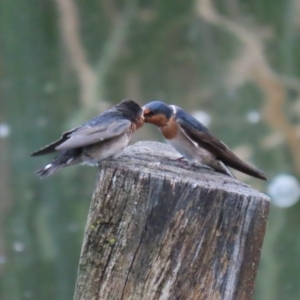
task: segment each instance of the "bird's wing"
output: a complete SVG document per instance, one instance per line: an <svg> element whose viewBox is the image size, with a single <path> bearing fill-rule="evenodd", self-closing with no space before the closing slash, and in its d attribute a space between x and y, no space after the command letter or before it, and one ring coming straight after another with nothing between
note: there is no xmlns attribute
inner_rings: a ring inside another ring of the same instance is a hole
<svg viewBox="0 0 300 300"><path fill-rule="evenodd" d="M33 153L32 156L47 154L56 151L67 150L81 147L89 145L109 139L120 135L126 131L130 127L131 123L128 119L123 118L109 117L98 119L94 118L95 122L88 122L83 125L82 126L63 133L60 139Z"/></svg>
<svg viewBox="0 0 300 300"><path fill-rule="evenodd" d="M85 146L89 145L109 139L120 135L126 131L130 127L131 123L128 119L118 119L112 122L111 122L104 127L102 123L100 126L88 126L82 127L68 135L68 139L54 149L58 150L66 150Z"/></svg>
<svg viewBox="0 0 300 300"><path fill-rule="evenodd" d="M69 131L63 133L60 139L57 140L51 143L36 151L31 154L31 156L36 156L48 154L56 151L56 147L58 146L67 140L69 135L74 131L75 131L79 128L76 128Z"/></svg>
<svg viewBox="0 0 300 300"><path fill-rule="evenodd" d="M263 179L266 179L264 172L254 167L247 163L242 160L231 151L226 145L213 135L209 131L206 127L188 113L181 109L179 109L176 114L176 120L186 135L195 143L214 154L216 158L220 160L228 166L247 174Z"/></svg>
<svg viewBox="0 0 300 300"><path fill-rule="evenodd" d="M179 125L186 135L195 143L213 153L217 156L222 155L222 153L228 149L228 147L218 139L210 133L208 129L202 124L197 120L189 114L181 109L176 112L176 120Z"/></svg>

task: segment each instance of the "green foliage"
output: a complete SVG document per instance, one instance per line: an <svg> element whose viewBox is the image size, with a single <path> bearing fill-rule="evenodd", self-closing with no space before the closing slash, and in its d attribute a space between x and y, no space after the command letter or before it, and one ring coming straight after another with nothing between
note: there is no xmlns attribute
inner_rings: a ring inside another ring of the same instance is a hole
<svg viewBox="0 0 300 300"><path fill-rule="evenodd" d="M0 79L0 123L5 122L9 124L12 134L2 143L9 147L4 161L9 161L9 168L0 160L0 168L7 177L0 178L11 194L8 211L0 211L0 241L5 241L5 250L0 250L0 257L6 257L5 263L0 266L0 299L71 299L75 282L77 266L87 212L97 170L83 167L72 167L45 181L39 181L32 172L50 160L49 156L31 160L29 154L34 150L58 137L61 132L69 129L66 125L85 121L85 116L99 112L83 103L80 93L82 87L67 46L68 41L62 30L61 15L58 5L59 1L19 0L1 0L0 5ZM283 172L293 172L294 163L286 144L282 143L272 148L262 146L273 130L263 120L251 125L245 117L249 111L257 111L263 119L264 95L254 82L244 77L239 84L230 84L232 65L242 52L243 46L239 38L222 26L209 23L196 13L196 1L169 0L165 1L89 1L80 0L72 2L77 10L78 38L84 52L88 66L104 87L94 100L96 108L105 102L116 103L127 97L141 97L137 101L142 103L155 99L177 104L190 111L203 110L212 116L211 130L231 147L244 146L250 149L251 159L271 176ZM269 64L279 75L300 76L300 66L298 28L294 20L296 0L285 1L273 0L214 1L218 13L241 27L251 30L263 41L264 51ZM299 204L287 211L272 209L257 282L256 300L299 299L300 288L297 282L300 272L299 255L298 222ZM114 43L109 39L118 29L118 21L125 19L124 39L102 75L98 64L107 60L106 46ZM295 99L287 104L287 111L293 111L290 106L298 100L298 89L292 90L296 93ZM115 242L113 237L107 241L111 246ZM265 186L256 186L263 190Z"/></svg>

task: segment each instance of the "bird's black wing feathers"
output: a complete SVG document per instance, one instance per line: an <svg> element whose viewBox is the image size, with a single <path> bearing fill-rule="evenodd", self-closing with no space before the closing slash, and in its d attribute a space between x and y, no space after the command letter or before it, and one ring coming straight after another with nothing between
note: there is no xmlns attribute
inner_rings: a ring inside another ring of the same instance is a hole
<svg viewBox="0 0 300 300"><path fill-rule="evenodd" d="M56 149L55 148L64 142L69 138L69 134L73 133L72 132L77 130L79 128L76 128L69 131L65 132L64 132L59 140L52 142L54 143L49 144L42 148L32 153L31 156L36 156L48 154L56 151Z"/></svg>
<svg viewBox="0 0 300 300"><path fill-rule="evenodd" d="M130 127L131 123L128 119L125 118L117 111L113 109L103 113L91 120L85 123L81 126L66 132L62 134L60 139L52 143L33 153L32 156L47 154L59 150L57 151L72 149L88 145L106 140L114 137L119 135L123 133Z"/></svg>
<svg viewBox="0 0 300 300"><path fill-rule="evenodd" d="M177 122L187 135L190 138L204 148L214 153L220 154L227 149L226 145L221 142L221 141L211 134L207 128L192 116L183 110L178 108L176 115L176 120Z"/></svg>
<svg viewBox="0 0 300 300"><path fill-rule="evenodd" d="M107 126L106 127L100 126L96 126L98 125L92 127L88 126L83 128L81 128L74 132L70 134L69 138L63 143L56 147L56 150L66 150L85 146L106 140L117 136L122 134L128 129L131 124L130 120L124 119L116 120Z"/></svg>
<svg viewBox="0 0 300 300"><path fill-rule="evenodd" d="M209 132L207 128L193 117L182 109L178 108L176 115L176 120L177 122L185 133L192 141L196 142L199 146L204 148L214 154L217 158L230 167L255 177L262 179L266 179L264 172L250 165L243 161L237 156L223 143Z"/></svg>

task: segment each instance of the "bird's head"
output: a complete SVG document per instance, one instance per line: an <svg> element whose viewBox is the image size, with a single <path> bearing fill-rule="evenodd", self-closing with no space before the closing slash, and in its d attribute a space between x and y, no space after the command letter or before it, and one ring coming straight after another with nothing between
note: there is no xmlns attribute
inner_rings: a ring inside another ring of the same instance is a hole
<svg viewBox="0 0 300 300"><path fill-rule="evenodd" d="M153 101L143 106L142 110L143 108L144 121L148 123L151 123L157 126L161 127L165 126L171 117L173 113L173 111L171 107L163 102L159 101Z"/></svg>
<svg viewBox="0 0 300 300"><path fill-rule="evenodd" d="M123 99L118 105L121 110L125 110L130 111L132 115L137 117L138 116L142 115L142 109L139 104L138 104L134 101L130 99Z"/></svg>
<svg viewBox="0 0 300 300"><path fill-rule="evenodd" d="M134 101L130 99L124 99L117 105L118 109L122 112L124 116L132 122L134 122L137 126L137 128L141 127L143 125L144 121L143 115L143 111L139 104L138 104Z"/></svg>

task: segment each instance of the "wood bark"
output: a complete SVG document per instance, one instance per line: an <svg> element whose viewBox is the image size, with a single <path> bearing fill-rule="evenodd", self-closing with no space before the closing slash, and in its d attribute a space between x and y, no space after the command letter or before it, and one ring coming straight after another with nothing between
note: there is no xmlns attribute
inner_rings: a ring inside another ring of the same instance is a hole
<svg viewBox="0 0 300 300"><path fill-rule="evenodd" d="M105 299L112 300L142 299L219 300L251 300L269 209L269 199L246 184L202 166L192 166L185 162L175 160L180 156L169 145L153 142L140 142L127 148L118 159L105 161L101 164L95 190L91 204L86 226L74 299L79 300Z"/></svg>

